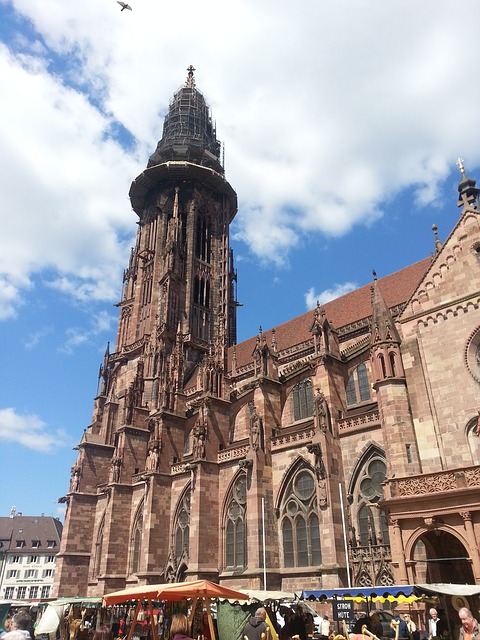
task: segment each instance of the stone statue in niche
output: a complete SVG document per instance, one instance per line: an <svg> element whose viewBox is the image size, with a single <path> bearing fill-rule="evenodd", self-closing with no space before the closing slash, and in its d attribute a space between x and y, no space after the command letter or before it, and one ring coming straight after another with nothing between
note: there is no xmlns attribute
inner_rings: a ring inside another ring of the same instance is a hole
<svg viewBox="0 0 480 640"><path fill-rule="evenodd" d="M319 443L313 443L307 446L307 450L311 453L313 453L315 459L314 464L315 475L317 480L319 504L320 508L325 508L328 506L327 491L327 484L326 480L327 476L326 468L324 463L322 451L321 447Z"/></svg>
<svg viewBox="0 0 480 640"><path fill-rule="evenodd" d="M315 402L315 407L314 407L316 426L319 431L326 433L327 429L327 421L326 400L324 394L318 389L317 389L314 402Z"/></svg>
<svg viewBox="0 0 480 640"><path fill-rule="evenodd" d="M263 421L260 415L259 415L255 406L251 404L250 429L250 444L252 448L255 452L259 449L264 450L263 426Z"/></svg>
<svg viewBox="0 0 480 640"><path fill-rule="evenodd" d="M80 479L81 475L81 467L77 459L71 469L70 487L69 492L74 492L79 490Z"/></svg>
<svg viewBox="0 0 480 640"><path fill-rule="evenodd" d="M192 446L194 459L204 459L206 456L206 454L207 423L205 417L204 408L202 405L200 414L197 419L197 420L193 429L193 444Z"/></svg>
<svg viewBox="0 0 480 640"><path fill-rule="evenodd" d="M120 482L120 476L121 472L122 460L121 456L116 452L111 463L110 472L110 476L109 481L115 483Z"/></svg>
<svg viewBox="0 0 480 640"><path fill-rule="evenodd" d="M159 456L159 449L160 449L158 441L154 441L150 446L148 452L145 468L146 471L154 472L158 472Z"/></svg>

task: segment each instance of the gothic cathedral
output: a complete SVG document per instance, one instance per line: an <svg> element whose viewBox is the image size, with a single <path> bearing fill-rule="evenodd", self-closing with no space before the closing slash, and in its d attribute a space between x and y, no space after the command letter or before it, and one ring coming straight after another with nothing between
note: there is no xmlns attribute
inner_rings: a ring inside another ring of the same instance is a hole
<svg viewBox="0 0 480 640"><path fill-rule="evenodd" d="M434 226L434 253L425 259L352 292L236 345L236 275L228 230L237 210L237 195L225 178L215 128L190 66L186 84L175 93L164 121L163 135L145 170L133 182L128 196L139 221L136 242L124 273L115 350L106 349L91 423L82 435L67 494L65 523L55 577L55 596L100 595L129 586L205 578L236 588L329 589L351 583L357 586L407 584L418 582L480 582L480 222L479 191L460 162L459 218L443 245Z"/></svg>

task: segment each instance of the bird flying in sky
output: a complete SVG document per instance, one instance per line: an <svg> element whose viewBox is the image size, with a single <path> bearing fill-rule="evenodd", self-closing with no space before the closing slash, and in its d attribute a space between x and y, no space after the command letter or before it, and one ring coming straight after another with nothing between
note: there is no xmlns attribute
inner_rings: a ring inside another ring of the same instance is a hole
<svg viewBox="0 0 480 640"><path fill-rule="evenodd" d="M122 11L126 10L124 9L131 10L132 10L132 7L128 4L127 3L120 0L117 0L117 3L122 7L121 10Z"/></svg>

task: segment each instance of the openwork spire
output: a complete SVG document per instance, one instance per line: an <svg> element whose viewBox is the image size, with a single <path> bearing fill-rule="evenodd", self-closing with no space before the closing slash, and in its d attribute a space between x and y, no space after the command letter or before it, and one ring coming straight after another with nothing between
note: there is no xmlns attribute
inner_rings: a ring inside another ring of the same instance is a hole
<svg viewBox="0 0 480 640"><path fill-rule="evenodd" d="M224 172L220 158L221 152L221 146L216 137L216 130L210 114L210 110L202 93L197 89L194 75L195 69L191 64L187 70L188 74L185 84L176 91L170 103L168 112L165 117L162 138L159 142L155 151L151 156L148 162L147 168L171 161L184 161L209 167L223 175Z"/></svg>

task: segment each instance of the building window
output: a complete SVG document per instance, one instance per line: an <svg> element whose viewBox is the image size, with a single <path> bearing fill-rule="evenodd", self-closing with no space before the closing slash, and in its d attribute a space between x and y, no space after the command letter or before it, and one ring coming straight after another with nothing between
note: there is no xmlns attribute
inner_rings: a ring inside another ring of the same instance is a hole
<svg viewBox="0 0 480 640"><path fill-rule="evenodd" d="M195 247L195 256L204 262L210 263L211 257L211 232L210 223L206 216L207 212L206 208L202 207L197 221Z"/></svg>
<svg viewBox="0 0 480 640"><path fill-rule="evenodd" d="M47 542L47 546L50 550L51 549L56 547L56 541L54 540L48 540Z"/></svg>
<svg viewBox="0 0 480 640"><path fill-rule="evenodd" d="M18 587L17 594L17 599L21 600L26 598L26 593L27 587L25 586L20 586L22 587Z"/></svg>
<svg viewBox="0 0 480 640"><path fill-rule="evenodd" d="M17 570L8 570L6 574L7 579L10 578L17 578L19 573L19 571Z"/></svg>
<svg viewBox="0 0 480 640"><path fill-rule="evenodd" d="M359 402L365 402L371 399L370 388L367 369L364 363L361 363L352 373L349 378L346 387L346 401L348 406L356 404Z"/></svg>
<svg viewBox="0 0 480 640"><path fill-rule="evenodd" d="M25 546L25 541L23 540L17 540L16 543L16 548L21 548Z"/></svg>
<svg viewBox="0 0 480 640"><path fill-rule="evenodd" d="M25 572L25 578L36 578L38 574L38 570L34 569L27 569Z"/></svg>
<svg viewBox="0 0 480 640"><path fill-rule="evenodd" d="M227 569L244 569L246 566L246 476L243 472L237 478L234 483L228 499L225 517L225 564Z"/></svg>
<svg viewBox="0 0 480 640"><path fill-rule="evenodd" d="M39 587L37 586L31 586L29 590L29 598L31 599L35 599L38 597L38 593Z"/></svg>
<svg viewBox="0 0 480 640"><path fill-rule="evenodd" d="M54 573L54 570L52 569L44 569L43 572L42 577L45 578L53 577Z"/></svg>
<svg viewBox="0 0 480 640"><path fill-rule="evenodd" d="M14 587L6 587L5 592L5 599L9 600L12 599L13 599L14 593Z"/></svg>
<svg viewBox="0 0 480 640"><path fill-rule="evenodd" d="M476 464L480 456L480 417L477 415L469 421L466 428L466 432L467 440L470 450L472 458L472 464Z"/></svg>
<svg viewBox="0 0 480 640"><path fill-rule="evenodd" d="M294 386L292 391L293 401L294 422L300 420L313 416L313 394L312 383L310 379L307 379Z"/></svg>
<svg viewBox="0 0 480 640"><path fill-rule="evenodd" d="M140 568L141 549L142 545L143 529L143 502L139 508L138 514L133 529L132 544L131 567L131 573L136 574L139 572Z"/></svg>
<svg viewBox="0 0 480 640"><path fill-rule="evenodd" d="M41 541L39 540L33 540L32 543L32 548L40 548L41 545Z"/></svg>
<svg viewBox="0 0 480 640"><path fill-rule="evenodd" d="M173 530L174 534L174 538L173 542L175 551L175 556L177 563L181 560L182 556L188 556L189 548L190 516L191 493L191 489L189 486L181 498L178 505Z"/></svg>
<svg viewBox="0 0 480 640"><path fill-rule="evenodd" d="M28 558L27 562L30 563L39 563L40 558L39 557L38 555L29 555Z"/></svg>
<svg viewBox="0 0 480 640"><path fill-rule="evenodd" d="M95 577L99 576L100 574L102 558L103 548L103 542L104 532L105 518L103 518L98 531L97 539L95 547L95 554L94 569L93 567Z"/></svg>
<svg viewBox="0 0 480 640"><path fill-rule="evenodd" d="M315 566L320 565L322 561L321 553L319 520L317 514L317 505L315 483L314 477L310 470L303 467L296 471L286 486L280 507L281 517L280 516L283 548L284 564L285 568Z"/></svg>
<svg viewBox="0 0 480 640"><path fill-rule="evenodd" d="M357 521L356 527L358 542L361 546L384 544L389 544L388 524L384 512L379 509L374 509L370 506L380 501L383 497L383 484L386 478L386 464L379 452L372 452L359 469L353 492L353 519Z"/></svg>
<svg viewBox="0 0 480 640"><path fill-rule="evenodd" d="M41 590L41 599L49 598L50 596L50 586L43 586Z"/></svg>
<svg viewBox="0 0 480 640"><path fill-rule="evenodd" d="M17 555L14 555L10 557L10 563L17 563L21 564L22 560L21 561L21 556Z"/></svg>
<svg viewBox="0 0 480 640"><path fill-rule="evenodd" d="M53 555L49 555L47 556L46 557L45 562L48 563L55 562L55 556Z"/></svg>

